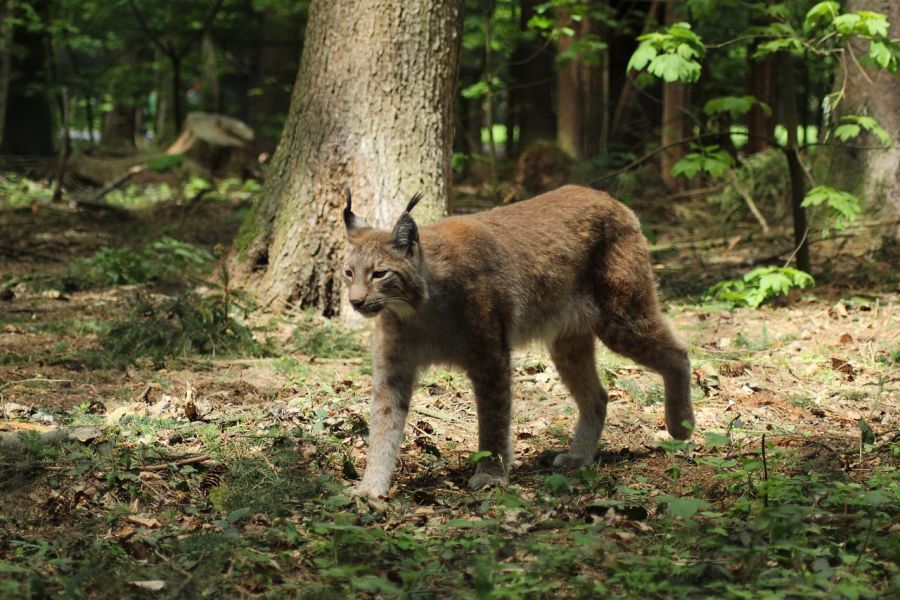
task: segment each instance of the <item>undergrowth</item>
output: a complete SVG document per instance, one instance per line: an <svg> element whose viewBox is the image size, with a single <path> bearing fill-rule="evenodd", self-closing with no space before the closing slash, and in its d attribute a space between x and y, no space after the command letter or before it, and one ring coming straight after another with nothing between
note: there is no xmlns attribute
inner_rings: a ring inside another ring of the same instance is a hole
<svg viewBox="0 0 900 600"><path fill-rule="evenodd" d="M171 359L186 358L192 355L219 356L265 356L269 351L256 340L251 329L232 316L233 301L227 293L220 292L203 296L189 290L175 297L160 302L145 294L138 295L128 317L113 323L100 339L104 360L113 366L122 367L147 359L155 365L161 366Z"/></svg>
<svg viewBox="0 0 900 600"><path fill-rule="evenodd" d="M242 593L264 597L343 598L356 596L517 598L554 597L880 598L900 593L900 542L895 524L900 513L900 448L895 440L866 445L849 473L835 467L846 450L827 452L814 445L795 450L767 442L764 456L756 438L749 447L722 434L707 434L709 445L702 453L679 441L664 445L664 452L619 459L572 473L554 473L541 466L520 468L508 488L470 494L443 485L418 487L407 480L391 503L369 502L349 496L346 443L354 438L351 428L333 425L314 409L304 409L299 424L256 427L260 414L223 426L200 424L176 429L181 440L211 457L210 461L150 472L146 467L176 460L178 450L161 444L132 445L139 422L128 418L92 446L70 443L54 449L31 440L15 453L0 451L0 471L4 494L43 494L49 486L51 501L42 507L18 502L0 514L0 597L120 597L138 594L135 582L162 581L161 597L195 598ZM140 435L164 440L175 425L163 422L148 431L142 421ZM444 467L440 479L457 482L466 474Z"/></svg>

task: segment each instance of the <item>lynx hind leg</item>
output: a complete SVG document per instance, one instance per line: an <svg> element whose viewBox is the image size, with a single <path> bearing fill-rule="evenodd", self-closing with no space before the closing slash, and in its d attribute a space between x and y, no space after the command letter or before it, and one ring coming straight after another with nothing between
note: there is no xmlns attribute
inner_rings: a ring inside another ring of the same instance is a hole
<svg viewBox="0 0 900 600"><path fill-rule="evenodd" d="M690 385L691 379L690 361L685 345L675 338L669 325L656 306L655 296L647 311L620 312L617 318L604 319L597 329L597 335L609 349L653 370L662 375L665 389L665 419L667 430L673 438L684 440L691 438L694 422ZM640 306L640 301L631 306Z"/></svg>
<svg viewBox="0 0 900 600"><path fill-rule="evenodd" d="M608 396L599 379L595 363L595 342L591 334L560 337L550 345L551 356L563 382L573 396L579 411L578 417L569 451L556 456L553 465L576 468L593 462L606 419Z"/></svg>
<svg viewBox="0 0 900 600"><path fill-rule="evenodd" d="M501 359L483 361L476 367L469 369L469 375L472 382L476 398L478 421L479 451L490 451L492 456L478 462L475 475L469 479L469 487L475 490L491 485L506 485L513 457L510 435L511 407L512 402L510 384L511 375L509 356L507 355Z"/></svg>

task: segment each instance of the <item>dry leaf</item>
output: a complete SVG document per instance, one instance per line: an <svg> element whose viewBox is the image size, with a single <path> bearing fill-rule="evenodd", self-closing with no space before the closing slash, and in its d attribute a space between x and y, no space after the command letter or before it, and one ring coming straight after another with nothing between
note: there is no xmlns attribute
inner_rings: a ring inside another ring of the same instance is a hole
<svg viewBox="0 0 900 600"><path fill-rule="evenodd" d="M133 581L129 582L129 585L135 588L150 591L160 591L164 589L166 585L166 582L162 580L147 580L145 581Z"/></svg>

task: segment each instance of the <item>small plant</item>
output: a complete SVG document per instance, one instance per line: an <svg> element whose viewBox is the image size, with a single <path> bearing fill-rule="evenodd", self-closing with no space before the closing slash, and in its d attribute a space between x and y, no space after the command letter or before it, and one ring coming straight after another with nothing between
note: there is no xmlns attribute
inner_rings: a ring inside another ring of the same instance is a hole
<svg viewBox="0 0 900 600"><path fill-rule="evenodd" d="M26 206L36 201L49 202L52 197L52 189L49 185L31 180L12 173L0 174L0 207L15 207Z"/></svg>
<svg viewBox="0 0 900 600"><path fill-rule="evenodd" d="M203 297L190 291L160 305L145 297L139 297L129 318L114 324L101 339L107 361L116 366L124 366L146 358L158 365L164 364L167 359L185 357L191 354L212 355L242 355L261 356L266 353L265 348L254 339L251 329L229 316L230 303L227 293Z"/></svg>
<svg viewBox="0 0 900 600"><path fill-rule="evenodd" d="M163 282L183 282L202 274L207 263L214 258L209 252L196 246L167 237L164 237L146 246L142 251L134 251L124 248L103 248L89 258L76 260L66 275L66 287L72 289L82 289L94 287L141 284L152 281Z"/></svg>
<svg viewBox="0 0 900 600"><path fill-rule="evenodd" d="M355 335L330 320L318 320L310 316L303 320L295 329L292 335L291 344L296 351L309 356L324 358L353 358L363 356L366 349L360 344Z"/></svg>
<svg viewBox="0 0 900 600"><path fill-rule="evenodd" d="M812 287L815 283L813 277L807 273L791 267L768 266L755 269L749 272L739 279L726 280L718 283L709 289L704 299L708 301L712 300L723 301L736 307L745 306L757 308L771 298L789 293L794 288L806 289Z"/></svg>

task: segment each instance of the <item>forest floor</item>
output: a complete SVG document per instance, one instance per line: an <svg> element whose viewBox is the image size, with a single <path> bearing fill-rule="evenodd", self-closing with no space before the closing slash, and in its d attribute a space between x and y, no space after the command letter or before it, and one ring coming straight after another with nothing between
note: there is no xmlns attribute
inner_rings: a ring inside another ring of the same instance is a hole
<svg viewBox="0 0 900 600"><path fill-rule="evenodd" d="M758 243L742 244L751 228L729 232L732 242L708 251L682 241L654 255L669 316L692 350L697 431L691 443L672 442L664 432L660 378L601 348L597 363L610 395L609 416L597 463L573 473L552 468L554 454L566 448L576 412L542 347L519 350L514 359L516 460L508 488L471 492L466 488L477 438L472 390L462 373L432 368L416 388L401 461L390 500L370 502L347 494L365 466L367 401L372 386L367 334L302 313L275 316L255 312L215 274L186 284L184 273L216 264L247 207L211 197L182 206L166 203L124 215L21 208L0 211L0 598L83 597L483 597L658 597L885 598L900 595L900 369L900 309L896 292L896 257L872 251L866 239L816 246L815 257L826 265L815 288L796 292L758 311L700 301L703 289L768 250ZM652 222L660 233L658 244L710 235Z"/></svg>

